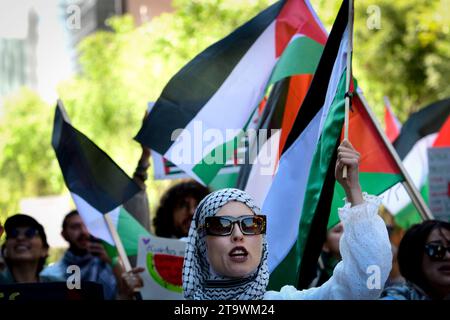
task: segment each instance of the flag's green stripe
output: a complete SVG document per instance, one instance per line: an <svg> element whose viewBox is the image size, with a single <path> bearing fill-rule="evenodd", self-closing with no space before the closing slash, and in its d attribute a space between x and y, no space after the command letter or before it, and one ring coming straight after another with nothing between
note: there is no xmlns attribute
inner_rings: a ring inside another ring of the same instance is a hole
<svg viewBox="0 0 450 320"><path fill-rule="evenodd" d="M211 182L209 185L210 190L218 190L224 188L232 188L236 187L239 172L233 172L231 173L226 173L222 174L222 173L218 174Z"/></svg>
<svg viewBox="0 0 450 320"><path fill-rule="evenodd" d="M403 180L401 174L382 173L372 172L360 172L359 177L361 187L363 191L373 195L378 195L397 183ZM338 182L337 184L336 182L334 190L333 199L328 225L328 229L334 227L339 221L338 212L338 208L342 208L344 205L344 201L345 193L343 189Z"/></svg>
<svg viewBox="0 0 450 320"><path fill-rule="evenodd" d="M346 69L344 69L343 74L339 83L336 94L326 119L313 160L308 181L299 229L299 233L297 243L298 256L302 258L306 242L309 236L310 228L314 215L317 214L316 209L322 191L323 183L328 171L329 167L335 165L331 161L336 144L341 134L344 120L345 110L344 96L345 92Z"/></svg>
<svg viewBox="0 0 450 320"><path fill-rule="evenodd" d="M288 254L278 266L274 269L270 275L270 280L268 286L268 290L278 290L285 285L289 284L293 285L296 284L297 278L298 267L300 264L300 257L298 254L296 245L293 245Z"/></svg>
<svg viewBox="0 0 450 320"><path fill-rule="evenodd" d="M305 36L296 38L292 41L283 53L276 65L271 77L269 84L272 84L282 79L293 75L306 74L314 74L323 51L323 45Z"/></svg>
<svg viewBox="0 0 450 320"><path fill-rule="evenodd" d="M401 210L394 216L394 220L397 225L404 229L409 229L413 225L422 222L422 218L413 203L409 203L406 207ZM429 189L428 178L426 184L421 187L420 192L425 202L429 205Z"/></svg>
<svg viewBox="0 0 450 320"><path fill-rule="evenodd" d="M300 222L298 237L293 247L287 256L277 267L270 276L269 289L278 289L285 284L297 285L299 268L304 250L304 246L309 235L310 228L322 190L323 183L326 176L337 140L340 136L344 119L345 69L339 82L336 94L331 105L315 152L310 170Z"/></svg>
<svg viewBox="0 0 450 320"><path fill-rule="evenodd" d="M149 236L149 232L126 210L121 206L117 228L118 234L122 241L124 248L126 252L129 256L137 255L138 251L138 241L141 236Z"/></svg>
<svg viewBox="0 0 450 320"><path fill-rule="evenodd" d="M149 232L126 210L122 207L121 207L118 219L117 227L117 231L119 236L121 240L127 256L134 256L138 254L138 243L140 236L149 236ZM117 255L117 251L115 247L108 244L104 242L105 249L110 257L113 257Z"/></svg>
<svg viewBox="0 0 450 320"><path fill-rule="evenodd" d="M201 180L204 184L208 185L214 179L221 168L223 168L226 163L226 161L232 157L235 150L238 146L238 142L242 140L241 139L244 133L242 130L236 137L225 143L217 146L198 163L194 166L192 170Z"/></svg>

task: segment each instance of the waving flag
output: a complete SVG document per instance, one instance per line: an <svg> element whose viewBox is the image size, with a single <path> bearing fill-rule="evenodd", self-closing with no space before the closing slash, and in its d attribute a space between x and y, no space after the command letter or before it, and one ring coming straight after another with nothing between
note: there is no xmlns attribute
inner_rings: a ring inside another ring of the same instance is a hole
<svg viewBox="0 0 450 320"><path fill-rule="evenodd" d="M303 257L312 256L310 250L314 250L325 234L329 214L334 183L334 163L344 118L345 75L348 34L347 28L348 10L348 1L344 1L327 42L308 92L300 108L282 149L277 171L263 203L262 210L268 217L268 226L267 237L269 248L270 289L276 289L286 284L297 285L303 262Z"/></svg>
<svg viewBox="0 0 450 320"><path fill-rule="evenodd" d="M434 146L450 146L450 140L448 134L448 125L444 125L450 114L450 97L433 103L413 114L409 118L403 125L401 133L394 143L395 148L414 184L420 192L425 201L428 202L428 164L427 149ZM421 217L412 203L406 191L402 185L398 184L387 191L383 194L383 203L387 210L392 213L397 224L404 228L408 228L413 224L421 221Z"/></svg>
<svg viewBox="0 0 450 320"><path fill-rule="evenodd" d="M126 211L122 205L140 191L138 185L104 152L83 134L71 125L61 101L58 101L55 113L54 126L52 138L52 145L55 151L67 187L70 191L79 213L91 234L110 245L114 246L114 242L104 219L103 215L109 213L115 227L126 251L127 255L137 255L139 235L148 236L148 232Z"/></svg>
<svg viewBox="0 0 450 320"><path fill-rule="evenodd" d="M290 66L288 58L277 71L275 77L291 72L296 68L313 70L316 59L310 60L308 55L316 56L325 42L326 37L308 3L303 0L288 0L275 3L223 39L209 47L186 65L169 81L136 137L138 141L156 151L203 184L209 184L236 149L235 145L248 125L259 104L263 98L274 68L287 47L291 50L305 50L309 52L301 62Z"/></svg>

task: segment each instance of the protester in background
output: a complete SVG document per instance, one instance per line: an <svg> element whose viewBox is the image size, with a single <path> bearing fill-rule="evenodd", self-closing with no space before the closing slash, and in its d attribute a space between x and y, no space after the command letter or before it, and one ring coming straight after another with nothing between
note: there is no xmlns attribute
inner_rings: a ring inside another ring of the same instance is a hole
<svg viewBox="0 0 450 320"><path fill-rule="evenodd" d="M6 267L0 274L0 284L27 283L58 281L64 280L60 277L54 276L39 276L45 264L48 254L49 247L43 226L30 216L23 214L17 214L8 218L5 223L6 240L2 247L1 251L5 261Z"/></svg>
<svg viewBox="0 0 450 320"><path fill-rule="evenodd" d="M63 221L61 234L65 240L69 243L69 248L65 253L61 260L52 265L45 268L41 275L46 276L53 276L66 279L72 274L67 272L67 268L72 265L76 265L80 268L81 274L81 281L90 281L98 283L103 286L104 296L106 300L116 299L118 292L118 285L112 265L112 261L100 241L92 237L88 231L78 212L79 211L73 210L66 215Z"/></svg>
<svg viewBox="0 0 450 320"><path fill-rule="evenodd" d="M406 232L400 243L398 250L398 262L401 274L406 280L405 284L389 287L385 289L381 296L383 300L433 300L450 299L450 223L434 220L429 220L413 226Z"/></svg>
<svg viewBox="0 0 450 320"><path fill-rule="evenodd" d="M161 198L154 220L155 233L157 236L171 238L178 238L187 237L193 214L199 202L210 192L208 188L193 180L186 180L188 181L183 181L173 186L166 191Z"/></svg>
<svg viewBox="0 0 450 320"><path fill-rule="evenodd" d="M404 232L400 228L394 225L388 225L387 227L390 240L393 258L391 272L385 284L385 287L388 287L396 285L401 285L405 283L405 279L401 275L398 262L398 245L400 240L395 239L399 236L399 233Z"/></svg>
<svg viewBox="0 0 450 320"><path fill-rule="evenodd" d="M309 288L320 286L328 280L332 276L334 269L338 263L341 259L341 256L339 247L339 243L344 230L342 222L339 223L327 231L326 238L322 248L322 252L319 258L317 267L316 272L316 276L311 282L308 287Z"/></svg>
<svg viewBox="0 0 450 320"><path fill-rule="evenodd" d="M384 223L378 214L380 198L362 194L359 182L359 155L347 140L339 146L335 174L336 178L345 190L348 202L338 213L343 224L344 231L341 242L342 261L337 265L331 278L320 287L299 291L294 286L284 286L280 292L266 291L269 278L267 262L267 246L265 236L265 216L260 215L259 209L248 194L238 189L223 189L210 194L199 204L192 222L185 253L183 272L183 291L186 299L237 299L241 300L254 299L374 299L378 298L391 267L392 256L387 231ZM378 265L381 285L370 289L367 285L368 276L367 272L368 266ZM348 167L348 178L343 180L342 175L344 165Z"/></svg>
<svg viewBox="0 0 450 320"><path fill-rule="evenodd" d="M155 234L161 237L181 239L179 238L187 237L192 218L199 202L210 193L208 188L203 186L194 180L187 180L176 184L168 189L161 198L159 207L157 210L154 220ZM143 283L142 279L139 275L144 269L138 267L129 272L122 273L121 278L124 284L124 291L129 295L137 289L142 287Z"/></svg>

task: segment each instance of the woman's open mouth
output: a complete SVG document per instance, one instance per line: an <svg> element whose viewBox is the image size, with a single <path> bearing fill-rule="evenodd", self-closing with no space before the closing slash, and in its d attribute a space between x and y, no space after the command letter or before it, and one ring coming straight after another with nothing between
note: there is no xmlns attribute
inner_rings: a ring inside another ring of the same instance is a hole
<svg viewBox="0 0 450 320"><path fill-rule="evenodd" d="M248 252L245 247L239 246L234 248L229 252L230 259L234 262L241 263L247 261L248 257Z"/></svg>

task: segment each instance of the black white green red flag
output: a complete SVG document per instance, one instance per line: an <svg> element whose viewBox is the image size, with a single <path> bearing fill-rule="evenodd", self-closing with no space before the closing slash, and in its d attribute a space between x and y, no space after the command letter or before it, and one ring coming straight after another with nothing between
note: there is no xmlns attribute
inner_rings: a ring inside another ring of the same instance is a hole
<svg viewBox="0 0 450 320"><path fill-rule="evenodd" d="M108 213L114 225L121 240L127 255L132 256L137 255L139 236L148 236L148 231L124 209L123 204L140 191L139 187L109 156L82 133L72 126L68 118L61 101L58 102L55 112L54 125L52 137L52 145L55 151L66 185L70 192L79 213L91 234L111 246L116 246L107 226L103 215Z"/></svg>

